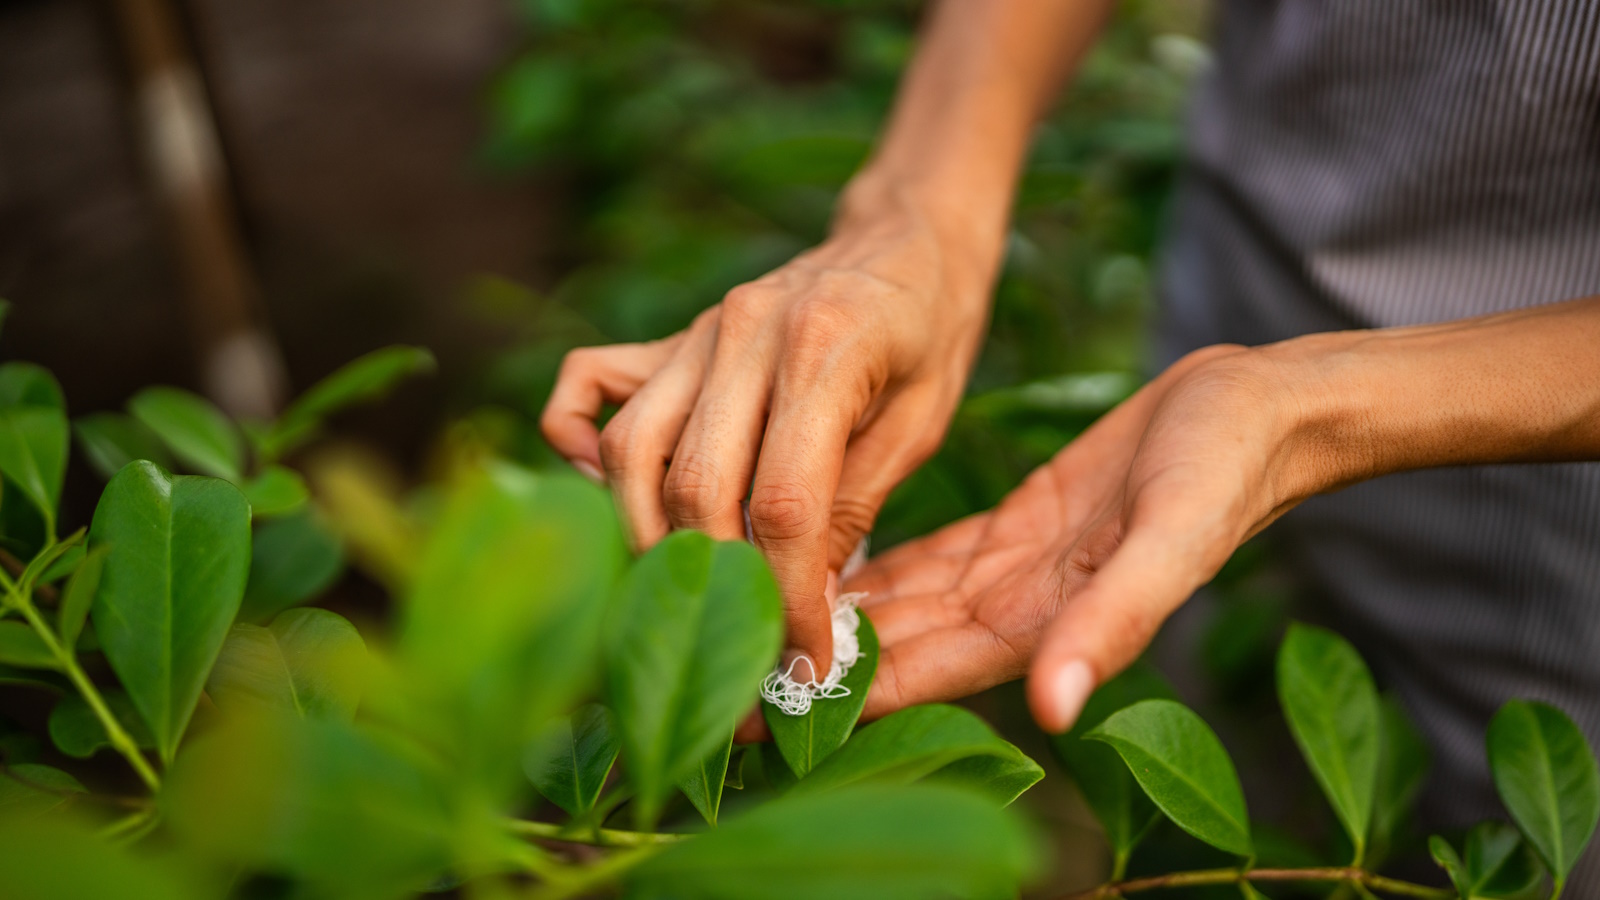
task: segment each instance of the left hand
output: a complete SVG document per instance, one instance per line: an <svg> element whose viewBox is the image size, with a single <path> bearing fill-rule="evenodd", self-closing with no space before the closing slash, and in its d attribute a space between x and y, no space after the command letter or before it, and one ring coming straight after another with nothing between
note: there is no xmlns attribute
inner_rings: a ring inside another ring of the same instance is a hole
<svg viewBox="0 0 1600 900"><path fill-rule="evenodd" d="M843 587L871 593L864 606L878 630L883 650L865 714L870 719L913 704L955 699L1028 674L1028 700L1039 725L1055 733L1070 727L1093 688L1133 662L1171 612L1213 576L1239 545L1324 483L1295 428L1297 398L1291 367L1267 351L1218 346L1188 356L1111 412L1032 475L994 510L973 516L877 557Z"/></svg>

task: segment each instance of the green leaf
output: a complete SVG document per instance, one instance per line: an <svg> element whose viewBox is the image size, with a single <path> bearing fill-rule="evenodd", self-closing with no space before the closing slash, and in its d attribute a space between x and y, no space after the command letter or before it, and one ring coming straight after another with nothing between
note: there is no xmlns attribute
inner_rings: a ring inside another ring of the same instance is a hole
<svg viewBox="0 0 1600 900"><path fill-rule="evenodd" d="M785 793L792 789L798 782L775 744L769 741L759 744L756 753L761 775L767 786L777 793Z"/></svg>
<svg viewBox="0 0 1600 900"><path fill-rule="evenodd" d="M102 546L87 554L69 579L61 597L58 613L58 630L62 644L67 647L75 647L99 588L105 561L109 548Z"/></svg>
<svg viewBox="0 0 1600 900"><path fill-rule="evenodd" d="M1216 735L1197 714L1173 700L1144 700L1112 715L1084 737L1110 744L1121 756L1145 793L1172 821L1197 838L1230 853L1250 858L1253 849L1245 800L1232 762Z"/></svg>
<svg viewBox="0 0 1600 900"><path fill-rule="evenodd" d="M907 784L970 757L995 757L1015 762L1021 752L997 736L981 718L964 708L942 704L929 704L900 710L858 730L844 746L827 758L798 783L794 791L807 793L835 789L865 780Z"/></svg>
<svg viewBox="0 0 1600 900"><path fill-rule="evenodd" d="M25 686L44 690L63 695L73 690L71 684L63 677L53 672L20 669L0 664L0 686Z"/></svg>
<svg viewBox="0 0 1600 900"><path fill-rule="evenodd" d="M766 701L762 701L762 712L773 739L793 773L802 778L817 764L845 743L860 716L876 669L879 652L878 638L869 618L862 614L856 635L862 654L840 684L850 692L843 697L814 699L807 714L792 717Z"/></svg>
<svg viewBox="0 0 1600 900"><path fill-rule="evenodd" d="M491 781L493 791L518 789L519 761L529 739L594 684L600 659L601 623L627 551L611 500L603 490L576 476L540 475L502 464L466 476L450 493L417 563L402 615L398 645L414 708L427 710L429 732L447 736L453 761L469 777Z"/></svg>
<svg viewBox="0 0 1600 900"><path fill-rule="evenodd" d="M825 897L835 900L888 900L929 897L980 898L1011 896L1041 872L1042 852L1037 838L1018 817L966 791L946 787L865 785L834 793L786 797L723 824L717 831L675 845L641 865L630 877L631 896L726 898L730 900L778 900Z"/></svg>
<svg viewBox="0 0 1600 900"><path fill-rule="evenodd" d="M0 821L13 821L34 819L59 809L72 802L76 796L87 794L87 790L73 775L46 765L26 763L7 766L0 772Z"/></svg>
<svg viewBox="0 0 1600 900"><path fill-rule="evenodd" d="M132 463L109 482L94 513L90 544L109 546L92 612L96 632L106 656L154 736L163 759L171 761L242 598L250 562L250 516L248 503L233 485L214 478L169 475L150 462Z"/></svg>
<svg viewBox="0 0 1600 900"><path fill-rule="evenodd" d="M72 544L46 567L38 577L39 583L52 584L72 574L76 571L86 555L86 541Z"/></svg>
<svg viewBox="0 0 1600 900"><path fill-rule="evenodd" d="M756 701L760 681L774 663L782 641L782 606L777 587L758 550L744 542L715 542L699 532L682 531L670 534L635 563L620 589L609 650L608 689L623 731L626 763L637 794L634 810L642 827L653 825L671 788L720 743Z"/></svg>
<svg viewBox="0 0 1600 900"><path fill-rule="evenodd" d="M1003 742L1007 752L964 758L948 765L929 776L927 782L960 785L988 797L999 806L1009 805L1035 784L1044 778L1044 769L1014 745Z"/></svg>
<svg viewBox="0 0 1600 900"><path fill-rule="evenodd" d="M328 610L306 608L289 610L276 617L268 627L250 624L236 624L230 631L207 682L207 691L220 710L227 712L263 706L305 717L352 719L362 694L367 656L365 643L351 622Z"/></svg>
<svg viewBox="0 0 1600 900"><path fill-rule="evenodd" d="M1538 896L1543 873L1539 860L1517 829L1503 822L1483 822L1475 826L1467 836L1464 858L1444 839L1436 835L1429 839L1430 855L1446 871L1462 900L1521 900Z"/></svg>
<svg viewBox="0 0 1600 900"><path fill-rule="evenodd" d="M540 794L574 817L582 816L592 809L617 757L622 742L614 717L608 709L595 703L580 707L570 718L560 719L544 734L530 744L523 760L524 772Z"/></svg>
<svg viewBox="0 0 1600 900"><path fill-rule="evenodd" d="M52 741L62 753L77 758L88 758L102 748L111 746L110 739L101 722L87 702L79 694L65 696L52 710L47 725ZM154 742L126 693L113 689L102 691L102 698L112 714L141 748L152 748Z"/></svg>
<svg viewBox="0 0 1600 900"><path fill-rule="evenodd" d="M1386 855L1398 837L1402 826L1425 782L1431 762L1429 749L1396 699L1386 696L1380 702L1380 747L1372 825L1367 863L1375 867Z"/></svg>
<svg viewBox="0 0 1600 900"><path fill-rule="evenodd" d="M162 440L180 462L202 474L216 476L237 482L241 480L244 464L244 443L234 423L209 401L188 391L169 387L151 387L138 392L128 402L129 412Z"/></svg>
<svg viewBox="0 0 1600 900"><path fill-rule="evenodd" d="M13 362L0 365L0 408L23 406L45 407L65 411L66 407L64 396L58 383L52 374L42 367L29 363Z"/></svg>
<svg viewBox="0 0 1600 900"><path fill-rule="evenodd" d="M240 486L251 505L253 516L258 519L283 516L302 509L310 498L306 484L298 473L278 465L269 465L259 475Z"/></svg>
<svg viewBox="0 0 1600 900"><path fill-rule="evenodd" d="M292 716L236 716L194 740L172 768L159 800L164 816L184 842L218 860L312 880L328 896L390 897L402 887L419 885L446 868L455 827L447 787L450 774L392 736L335 719L303 719Z"/></svg>
<svg viewBox="0 0 1600 900"><path fill-rule="evenodd" d="M149 460L169 470L174 466L171 456L154 432L134 418L125 414L112 412L97 412L80 417L72 423L79 445L90 465L102 479L108 480L130 462L140 459Z"/></svg>
<svg viewBox="0 0 1600 900"><path fill-rule="evenodd" d="M32 819L0 818L0 871L5 873L6 896L15 900L83 900L87 898L114 898L130 900L190 900L213 895L195 888L190 874L179 870L173 862L159 854L133 853L96 834L97 825L68 816L50 816Z"/></svg>
<svg viewBox="0 0 1600 900"><path fill-rule="evenodd" d="M1326 630L1296 623L1291 626L1281 646L1277 662L1277 689L1292 735L1355 848L1355 865L1363 862L1372 814L1381 740L1378 696L1369 670L1355 649L1338 635Z"/></svg>
<svg viewBox="0 0 1600 900"><path fill-rule="evenodd" d="M17 620L0 620L0 664L29 668L40 668L53 669L59 666L57 659L46 644L30 626Z"/></svg>
<svg viewBox="0 0 1600 900"><path fill-rule="evenodd" d="M342 408L379 399L388 393L398 382L412 375L432 372L437 367L434 358L426 349L404 346L392 346L371 352L347 364L312 387L295 400L261 440L263 455L274 459L288 452L316 431L326 416Z"/></svg>
<svg viewBox="0 0 1600 900"><path fill-rule="evenodd" d="M1119 754L1104 743L1083 740L1083 736L1115 712L1146 699L1176 699L1175 693L1162 677L1146 663L1137 662L1100 687L1091 697L1071 730L1052 739L1053 747L1101 826L1115 858L1122 863L1161 815L1160 811L1142 791Z"/></svg>
<svg viewBox="0 0 1600 900"><path fill-rule="evenodd" d="M339 538L314 510L304 511L265 523L254 531L250 573L238 619L256 624L268 619L285 609L314 600L335 583L344 569L343 549Z"/></svg>
<svg viewBox="0 0 1600 900"><path fill-rule="evenodd" d="M1488 759L1497 790L1516 823L1539 854L1555 879L1557 894L1600 821L1600 777L1592 751L1582 733L1562 711L1543 703L1515 700L1504 705L1491 722L1487 737Z"/></svg>
<svg viewBox="0 0 1600 900"><path fill-rule="evenodd" d="M709 825L716 826L732 750L732 732L726 745L720 744L679 782L679 787Z"/></svg>
<svg viewBox="0 0 1600 900"><path fill-rule="evenodd" d="M54 523L64 477L69 439L69 427L59 388L52 377L42 369L22 363L0 365L0 470L44 517L47 524Z"/></svg>

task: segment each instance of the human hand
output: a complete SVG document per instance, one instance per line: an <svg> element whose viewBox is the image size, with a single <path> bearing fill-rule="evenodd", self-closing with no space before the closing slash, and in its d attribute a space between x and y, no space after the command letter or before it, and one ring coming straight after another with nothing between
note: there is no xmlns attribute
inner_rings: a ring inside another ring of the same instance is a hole
<svg viewBox="0 0 1600 900"><path fill-rule="evenodd" d="M980 339L999 246L942 232L904 196L863 182L845 199L843 215L830 241L754 282L740 286L683 332L663 341L574 350L567 358L540 424L552 445L587 474L610 483L637 549L646 549L675 527L700 529L719 539L742 539L746 533L741 503L748 497L751 534L769 562L785 598L790 646L811 656L817 671L827 671L832 655L831 625L823 588L830 569L838 569L869 529L887 493L937 448L962 391ZM605 402L622 407L602 431L595 424Z"/></svg>
<svg viewBox="0 0 1600 900"><path fill-rule="evenodd" d="M914 704L959 698L1028 673L1028 698L1037 722L1050 732L1068 729L1091 691L1137 657L1169 614L1216 573L1238 545L1320 486L1315 461L1297 452L1292 412L1296 396L1277 363L1261 351L1215 346L1188 356L1106 416L1032 475L996 508L884 553L843 586L845 590L871 592L863 607L877 627L883 651L864 715L872 718Z"/></svg>

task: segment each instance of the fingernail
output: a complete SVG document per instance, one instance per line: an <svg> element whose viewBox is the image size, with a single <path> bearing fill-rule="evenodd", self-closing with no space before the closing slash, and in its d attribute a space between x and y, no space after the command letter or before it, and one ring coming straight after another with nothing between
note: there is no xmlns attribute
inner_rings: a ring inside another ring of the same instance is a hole
<svg viewBox="0 0 1600 900"><path fill-rule="evenodd" d="M1059 669L1053 679L1053 697L1058 723L1063 731L1071 727L1081 712L1094 686L1094 676L1089 666L1083 660L1072 660Z"/></svg>
<svg viewBox="0 0 1600 900"><path fill-rule="evenodd" d="M834 609L839 592L839 574L832 570L828 570L825 586L824 597L830 611Z"/></svg>
<svg viewBox="0 0 1600 900"><path fill-rule="evenodd" d="M840 571L841 577L848 578L857 572L867 561L869 542L869 536L863 536L847 559Z"/></svg>
<svg viewBox="0 0 1600 900"><path fill-rule="evenodd" d="M570 462L575 469L596 485L605 486L606 482L605 476L598 467L586 460L580 459L575 459Z"/></svg>

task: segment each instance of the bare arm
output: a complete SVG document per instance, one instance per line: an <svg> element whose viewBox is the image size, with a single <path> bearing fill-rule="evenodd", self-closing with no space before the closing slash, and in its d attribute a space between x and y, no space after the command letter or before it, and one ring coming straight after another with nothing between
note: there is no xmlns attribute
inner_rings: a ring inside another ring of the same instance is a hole
<svg viewBox="0 0 1600 900"><path fill-rule="evenodd" d="M1256 348L1211 347L1189 355L1101 420L1027 480L997 508L876 558L847 588L872 591L869 608L884 648L866 714L875 717L905 705L962 696L1027 673L1031 705L1040 724L1056 732L1070 726L1092 688L1126 666L1143 650L1167 616L1215 574L1238 546L1306 498L1384 474L1428 467L1484 463L1600 460L1600 297L1435 325L1310 335Z"/></svg>
<svg viewBox="0 0 1600 900"><path fill-rule="evenodd" d="M1098 30L1111 0L949 0L934 9L878 151L844 192L829 240L761 279L736 288L685 331L659 342L578 350L568 357L542 421L546 436L569 460L611 484L637 545L647 548L673 528L698 528L725 540L744 536L741 502L748 498L754 540L765 551L786 598L791 643L826 671L832 651L824 584L870 527L887 493L936 449L962 392L985 326L990 289L1000 262L1013 188L1035 123ZM601 433L595 423L604 401L623 405Z"/></svg>

